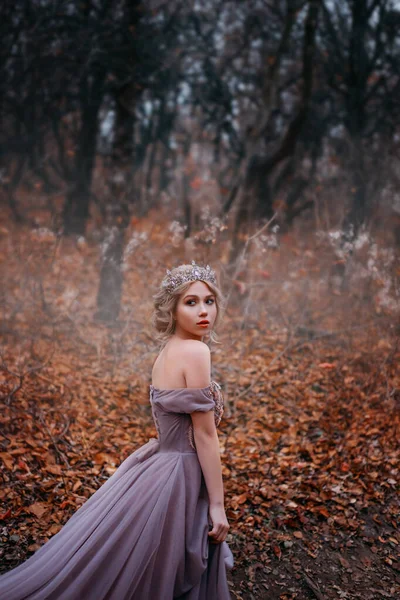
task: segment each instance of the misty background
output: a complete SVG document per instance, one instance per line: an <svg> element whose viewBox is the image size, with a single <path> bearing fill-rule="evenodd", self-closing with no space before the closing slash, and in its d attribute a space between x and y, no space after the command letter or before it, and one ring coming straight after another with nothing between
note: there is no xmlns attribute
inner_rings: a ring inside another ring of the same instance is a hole
<svg viewBox="0 0 400 600"><path fill-rule="evenodd" d="M115 324L121 316L121 298L131 273L149 270L151 285L163 276L166 268L185 261L211 262L218 270L231 302L247 314L262 316L257 294L262 291L270 318L285 291L288 303L295 298L290 270L305 270L306 284L330 301L343 294L356 294L359 301L393 320L399 312L398 250L400 243L399 148L400 7L393 0L187 1L74 1L18 0L2 3L0 10L0 80L1 96L0 168L3 235L7 257L16 256L21 236L29 235L30 252L51 268L60 269L56 259L70 252L75 274L80 268L79 248L88 245L98 260L90 290L97 289L91 312L99 322ZM26 276L43 309L55 300L74 313L83 306L78 297L89 293L70 278L63 278L64 290L46 289L45 275L30 269L12 277L21 282ZM4 298L13 314L16 299ZM299 326L309 326L302 308ZM122 309L131 311L129 295ZM7 278L11 277L11 266L6 261Z"/></svg>

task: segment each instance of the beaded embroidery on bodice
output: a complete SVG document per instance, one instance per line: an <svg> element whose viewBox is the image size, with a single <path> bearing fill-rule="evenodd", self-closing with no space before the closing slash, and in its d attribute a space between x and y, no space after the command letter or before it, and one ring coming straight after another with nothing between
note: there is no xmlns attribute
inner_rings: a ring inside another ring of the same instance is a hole
<svg viewBox="0 0 400 600"><path fill-rule="evenodd" d="M213 398L214 402L214 418L216 427L218 427L222 418L224 410L224 402L223 395L221 390L221 386L215 381L211 381L210 388L210 393ZM192 448L196 449L194 437L194 432L193 423L190 423L188 430L188 436L189 442Z"/></svg>
<svg viewBox="0 0 400 600"><path fill-rule="evenodd" d="M161 435L160 427L157 414L153 404L151 404L151 410L157 433L158 439L160 439Z"/></svg>

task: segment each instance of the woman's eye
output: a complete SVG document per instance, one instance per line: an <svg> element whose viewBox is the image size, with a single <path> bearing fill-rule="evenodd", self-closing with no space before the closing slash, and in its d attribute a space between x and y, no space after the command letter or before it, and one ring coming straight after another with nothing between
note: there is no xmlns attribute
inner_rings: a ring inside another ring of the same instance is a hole
<svg viewBox="0 0 400 600"><path fill-rule="evenodd" d="M185 303L188 305L190 304L188 303L195 302L195 300L194 300L190 300ZM210 303L214 303L214 299L210 298L207 300L212 302Z"/></svg>

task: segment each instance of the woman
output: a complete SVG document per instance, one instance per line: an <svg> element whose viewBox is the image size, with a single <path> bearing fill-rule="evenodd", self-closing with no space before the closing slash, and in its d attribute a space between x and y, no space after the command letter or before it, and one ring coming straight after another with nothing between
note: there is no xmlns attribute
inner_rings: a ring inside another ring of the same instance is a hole
<svg viewBox="0 0 400 600"><path fill-rule="evenodd" d="M182 265L167 273L154 299L153 325L162 341L162 349L153 366L150 402L158 436L131 454L108 480L80 507L59 532L26 561L0 578L0 600L229 600L230 596L225 571L233 567L233 555L225 540L229 527L225 513L220 456L216 427L219 423L223 412L223 400L219 385L210 379L210 351L202 339L207 335L213 338L212 329L220 319L222 295L218 288L214 271L208 267L198 267L193 260L191 265Z"/></svg>

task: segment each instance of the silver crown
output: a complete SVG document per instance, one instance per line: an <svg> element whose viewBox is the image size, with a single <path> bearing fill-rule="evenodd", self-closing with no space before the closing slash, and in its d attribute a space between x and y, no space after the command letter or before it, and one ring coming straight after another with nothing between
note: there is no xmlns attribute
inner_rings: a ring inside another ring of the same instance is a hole
<svg viewBox="0 0 400 600"><path fill-rule="evenodd" d="M209 281L215 285L217 282L215 273L209 265L202 267L196 264L194 260L191 261L191 267L181 272L177 272L174 276L168 268L167 273L162 282L161 286L170 292L183 283L199 280L205 281Z"/></svg>

